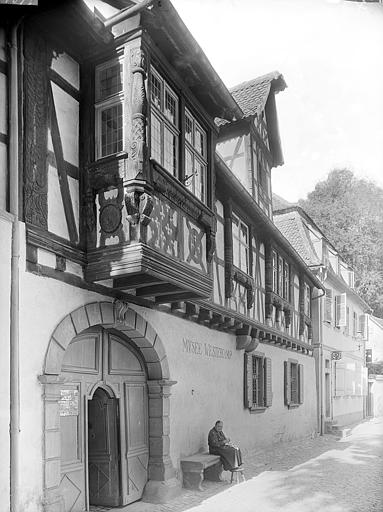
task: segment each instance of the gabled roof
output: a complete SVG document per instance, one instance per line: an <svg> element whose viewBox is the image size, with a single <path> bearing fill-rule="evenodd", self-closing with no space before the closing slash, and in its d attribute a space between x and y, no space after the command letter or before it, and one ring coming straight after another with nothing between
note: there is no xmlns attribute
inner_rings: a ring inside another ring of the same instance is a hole
<svg viewBox="0 0 383 512"><path fill-rule="evenodd" d="M286 84L282 74L277 71L273 71L265 75L261 76L249 81L244 82L229 89L233 97L244 113L246 117L258 114L264 109L271 89L276 93L282 91L286 88Z"/></svg>
<svg viewBox="0 0 383 512"><path fill-rule="evenodd" d="M311 241L307 227L300 214L297 210L292 210L285 213L281 213L274 216L274 223L289 242L300 255L304 262L309 266L321 265L322 263L318 257Z"/></svg>

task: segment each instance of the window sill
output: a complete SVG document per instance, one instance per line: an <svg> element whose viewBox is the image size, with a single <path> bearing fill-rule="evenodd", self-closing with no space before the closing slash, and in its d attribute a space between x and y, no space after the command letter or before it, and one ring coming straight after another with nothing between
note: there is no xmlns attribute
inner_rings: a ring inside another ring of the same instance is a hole
<svg viewBox="0 0 383 512"><path fill-rule="evenodd" d="M295 409L301 406L303 404L297 404L293 403L295 404L290 404L287 406L289 410L290 409Z"/></svg>
<svg viewBox="0 0 383 512"><path fill-rule="evenodd" d="M266 407L252 407L250 410L250 414L257 414L265 412L268 408Z"/></svg>

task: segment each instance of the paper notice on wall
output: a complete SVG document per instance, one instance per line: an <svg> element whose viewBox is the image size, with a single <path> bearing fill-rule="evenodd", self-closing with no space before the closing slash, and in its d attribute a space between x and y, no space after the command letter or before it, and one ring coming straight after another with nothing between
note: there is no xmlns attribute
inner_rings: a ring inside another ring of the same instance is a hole
<svg viewBox="0 0 383 512"><path fill-rule="evenodd" d="M60 392L61 397L59 401L59 412L60 416L75 416L79 414L79 406L78 389L61 389Z"/></svg>

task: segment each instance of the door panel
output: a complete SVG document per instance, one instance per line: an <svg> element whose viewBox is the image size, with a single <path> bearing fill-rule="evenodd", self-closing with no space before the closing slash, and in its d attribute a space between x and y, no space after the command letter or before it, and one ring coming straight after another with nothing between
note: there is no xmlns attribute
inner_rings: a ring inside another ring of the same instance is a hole
<svg viewBox="0 0 383 512"><path fill-rule="evenodd" d="M88 450L89 486L89 503L95 505L103 505L116 506L120 504L119 456L119 451L117 431L117 400L113 398L109 398L106 392L99 388L95 393L93 399L89 401L88 410Z"/></svg>
<svg viewBox="0 0 383 512"><path fill-rule="evenodd" d="M145 382L125 382L126 440L126 458L129 483L127 504L135 501L141 498L147 479L149 449L148 444L147 421L147 395Z"/></svg>

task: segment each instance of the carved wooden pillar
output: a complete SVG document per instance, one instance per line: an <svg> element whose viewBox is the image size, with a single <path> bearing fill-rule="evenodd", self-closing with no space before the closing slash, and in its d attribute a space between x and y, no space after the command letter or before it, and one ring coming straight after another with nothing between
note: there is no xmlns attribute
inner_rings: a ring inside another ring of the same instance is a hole
<svg viewBox="0 0 383 512"><path fill-rule="evenodd" d="M47 177L47 164L46 157L47 153L48 121L48 84L46 79L47 73L47 50L45 41L27 27L25 34L24 57L24 88L25 92L24 99L24 134L24 213L25 221L46 230L48 226Z"/></svg>
<svg viewBox="0 0 383 512"><path fill-rule="evenodd" d="M61 478L61 448L59 407L60 391L63 379L57 375L41 375L38 378L43 387L44 411L44 432L43 449L44 471L44 510L47 512L64 512L65 506L63 496L60 494L59 489Z"/></svg>
<svg viewBox="0 0 383 512"><path fill-rule="evenodd" d="M143 500L155 503L163 503L180 492L180 482L176 479L175 472L170 456L170 403L171 387L177 382L168 380L148 380L149 414L149 456L148 481L145 488Z"/></svg>
<svg viewBox="0 0 383 512"><path fill-rule="evenodd" d="M132 77L131 108L132 115L131 124L131 132L128 167L124 182L128 182L131 180L143 180L147 179L148 163L147 136L146 138L147 126L147 96L145 82L147 75L147 60L144 50L140 47L131 48L130 57L131 71Z"/></svg>

